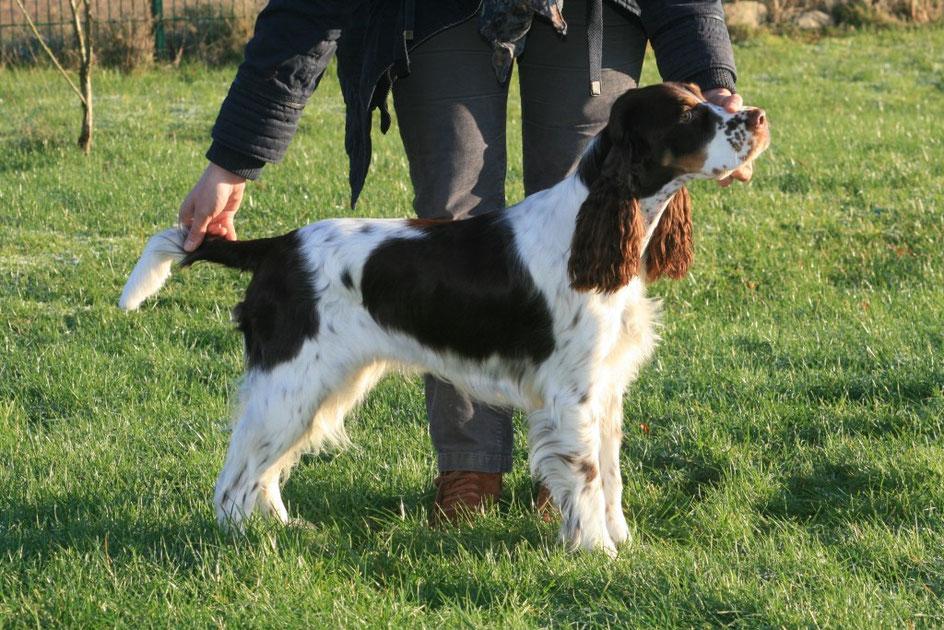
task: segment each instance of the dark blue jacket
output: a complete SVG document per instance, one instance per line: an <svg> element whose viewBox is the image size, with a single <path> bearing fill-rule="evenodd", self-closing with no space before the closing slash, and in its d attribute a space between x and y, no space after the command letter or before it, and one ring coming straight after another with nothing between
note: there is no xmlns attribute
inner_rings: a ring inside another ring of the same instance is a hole
<svg viewBox="0 0 944 630"><path fill-rule="evenodd" d="M479 10L480 0L271 0L257 18L255 31L214 126L207 158L225 169L255 180L265 163L281 161L294 134L303 108L316 88L331 57L337 53L339 78L347 110L345 146L350 160L350 181L353 206L364 184L371 156L371 111L380 107L382 132L387 132L390 121L386 100L393 81L409 72L409 51L439 31L473 17ZM657 64L664 80L693 81L705 89L734 86L736 71L720 0L620 0L616 3L639 16L656 54Z"/></svg>

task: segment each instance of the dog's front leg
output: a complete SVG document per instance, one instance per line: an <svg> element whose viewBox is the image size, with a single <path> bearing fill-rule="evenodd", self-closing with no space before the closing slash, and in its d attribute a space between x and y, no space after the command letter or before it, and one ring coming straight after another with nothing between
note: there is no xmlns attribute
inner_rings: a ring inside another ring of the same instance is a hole
<svg viewBox="0 0 944 630"><path fill-rule="evenodd" d="M587 402L542 409L531 412L529 418L529 436L532 475L547 486L560 509L562 517L561 537L571 549L602 549L612 556L616 554L616 547L607 530L604 495L599 472L600 439L598 423Z"/></svg>
<svg viewBox="0 0 944 630"><path fill-rule="evenodd" d="M631 541L631 535L622 508L622 495L623 485L621 477L619 457L622 435L622 394L616 393L604 402L603 413L600 424L600 475L605 501L606 527L612 540L618 546Z"/></svg>

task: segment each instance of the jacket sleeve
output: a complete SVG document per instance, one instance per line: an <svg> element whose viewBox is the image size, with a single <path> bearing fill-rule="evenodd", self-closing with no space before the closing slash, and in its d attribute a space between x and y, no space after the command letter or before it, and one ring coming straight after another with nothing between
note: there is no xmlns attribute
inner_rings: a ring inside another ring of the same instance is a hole
<svg viewBox="0 0 944 630"><path fill-rule="evenodd" d="M363 3L357 0L271 0L257 18L254 34L245 51L245 57L222 105L211 134L213 142L206 156L209 160L229 171L251 179L258 178L265 163L281 161L296 130L302 110L319 82L351 15Z"/></svg>
<svg viewBox="0 0 944 630"><path fill-rule="evenodd" d="M696 83L703 89L724 87L734 91L737 75L732 48L720 0L639 0L640 16L644 28L654 50L659 71L663 79L669 81L688 81Z"/></svg>

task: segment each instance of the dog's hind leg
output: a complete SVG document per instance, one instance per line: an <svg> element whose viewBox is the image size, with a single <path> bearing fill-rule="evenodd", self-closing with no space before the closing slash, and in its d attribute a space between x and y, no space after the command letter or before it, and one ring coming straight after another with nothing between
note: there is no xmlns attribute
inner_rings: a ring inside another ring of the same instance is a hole
<svg viewBox="0 0 944 630"><path fill-rule="evenodd" d="M602 549L612 556L617 551L607 529L604 496L599 471L600 437L597 418L592 414L590 404L567 403L557 408L552 407L532 411L529 416L529 439L532 475L547 486L562 514L561 538L573 549Z"/></svg>
<svg viewBox="0 0 944 630"><path fill-rule="evenodd" d="M325 442L341 445L348 442L343 427L343 415L376 381L382 373L382 366L372 366L344 374L344 370L321 364L314 370L307 370L295 364L286 364L269 371L250 372L242 394L242 411L233 432L224 466L217 481L214 499L219 522L240 527L255 507L285 523L290 518L280 496L279 483L306 448L317 451Z"/></svg>
<svg viewBox="0 0 944 630"><path fill-rule="evenodd" d="M284 523L289 521L288 513L281 499L280 485L289 475L292 467L305 452L319 452L324 444L337 447L347 446L350 442L345 430L344 421L346 414L367 394L387 370L384 363L375 363L369 366L352 372L342 385L325 398L313 415L307 430L290 446L281 453L276 461L263 474L261 490L256 500L256 506L259 511L274 516Z"/></svg>
<svg viewBox="0 0 944 630"><path fill-rule="evenodd" d="M240 393L241 401L238 419L234 426L225 462L216 483L214 499L218 519L221 524L242 528L242 521L250 516L260 497L267 497L268 511L284 522L289 518L280 499L272 500L272 485L265 473L278 463L284 453L305 434L317 409L328 394L326 389L305 385L299 377L297 366L280 365L270 371L255 370L250 371Z"/></svg>

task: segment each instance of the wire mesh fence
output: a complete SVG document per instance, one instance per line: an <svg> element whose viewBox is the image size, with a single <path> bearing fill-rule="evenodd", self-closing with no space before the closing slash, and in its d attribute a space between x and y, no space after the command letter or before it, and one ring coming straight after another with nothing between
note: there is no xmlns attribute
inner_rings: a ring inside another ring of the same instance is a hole
<svg viewBox="0 0 944 630"><path fill-rule="evenodd" d="M87 0L91 2L93 38L107 55L112 48L129 49L161 58L178 56L184 48L195 43L218 39L221 34L248 37L254 17L265 4L265 0ZM55 49L62 49L65 42L70 41L73 36L70 0L21 0L33 22L46 41ZM30 59L35 55L35 39L16 0L0 0L0 52L8 58Z"/></svg>

